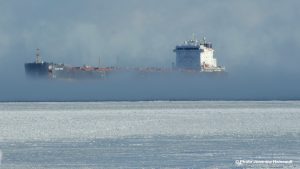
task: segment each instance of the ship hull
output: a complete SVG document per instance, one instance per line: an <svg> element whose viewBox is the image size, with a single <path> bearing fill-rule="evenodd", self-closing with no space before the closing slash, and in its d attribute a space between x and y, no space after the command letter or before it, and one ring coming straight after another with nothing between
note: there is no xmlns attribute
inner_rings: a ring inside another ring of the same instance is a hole
<svg viewBox="0 0 300 169"><path fill-rule="evenodd" d="M48 77L49 73L49 66L50 64L46 62L42 62L44 63L25 63L25 72L27 76L34 77Z"/></svg>

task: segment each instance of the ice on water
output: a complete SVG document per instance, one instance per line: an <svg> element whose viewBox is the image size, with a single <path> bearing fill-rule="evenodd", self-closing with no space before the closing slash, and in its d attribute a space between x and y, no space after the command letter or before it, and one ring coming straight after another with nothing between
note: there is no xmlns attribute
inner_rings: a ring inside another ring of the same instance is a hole
<svg viewBox="0 0 300 169"><path fill-rule="evenodd" d="M121 167L128 168L159 168L164 167L177 168L236 168L235 160L293 160L293 165L283 165L287 168L300 167L300 122L300 102L294 101L245 102L241 101L226 102L218 101L172 102L158 101L154 102L120 102L56 103L0 103L0 147L2 154L2 165L11 168L32 168L36 167L45 168L113 168ZM255 164L252 168L261 167Z"/></svg>

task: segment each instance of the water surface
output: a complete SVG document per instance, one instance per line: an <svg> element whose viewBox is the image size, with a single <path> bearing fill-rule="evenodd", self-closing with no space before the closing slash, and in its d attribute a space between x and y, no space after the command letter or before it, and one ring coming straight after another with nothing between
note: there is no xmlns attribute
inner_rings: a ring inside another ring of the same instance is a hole
<svg viewBox="0 0 300 169"><path fill-rule="evenodd" d="M0 146L2 157L1 168L121 168L249 168L274 168L278 167L285 168L300 168L300 102L294 101L244 102L240 101L228 102L162 102L114 102L62 103L0 103ZM237 165L236 160L255 160L263 162L275 160L288 161L292 160L292 164L249 164Z"/></svg>

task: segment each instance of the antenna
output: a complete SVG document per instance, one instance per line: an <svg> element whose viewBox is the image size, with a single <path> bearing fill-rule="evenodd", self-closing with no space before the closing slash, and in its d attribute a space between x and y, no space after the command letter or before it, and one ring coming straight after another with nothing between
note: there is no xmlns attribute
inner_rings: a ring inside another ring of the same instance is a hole
<svg viewBox="0 0 300 169"><path fill-rule="evenodd" d="M117 56L116 61L117 67L119 67L119 64L120 60L119 56Z"/></svg>
<svg viewBox="0 0 300 169"><path fill-rule="evenodd" d="M191 40L196 41L195 33L193 33L192 36L193 39Z"/></svg>
<svg viewBox="0 0 300 169"><path fill-rule="evenodd" d="M36 61L34 62L39 63L43 62L41 60L40 53L40 49L38 47L36 50Z"/></svg>

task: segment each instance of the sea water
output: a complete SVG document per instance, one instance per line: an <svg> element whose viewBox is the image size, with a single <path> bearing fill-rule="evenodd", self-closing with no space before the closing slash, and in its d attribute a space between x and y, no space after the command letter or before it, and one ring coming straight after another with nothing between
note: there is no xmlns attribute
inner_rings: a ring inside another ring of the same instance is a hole
<svg viewBox="0 0 300 169"><path fill-rule="evenodd" d="M233 168L300 168L300 101L225 101L156 101L154 102L97 102L23 103L0 103L0 168L10 168L23 169L40 168L69 169L78 168L82 169L105 168Z"/></svg>

